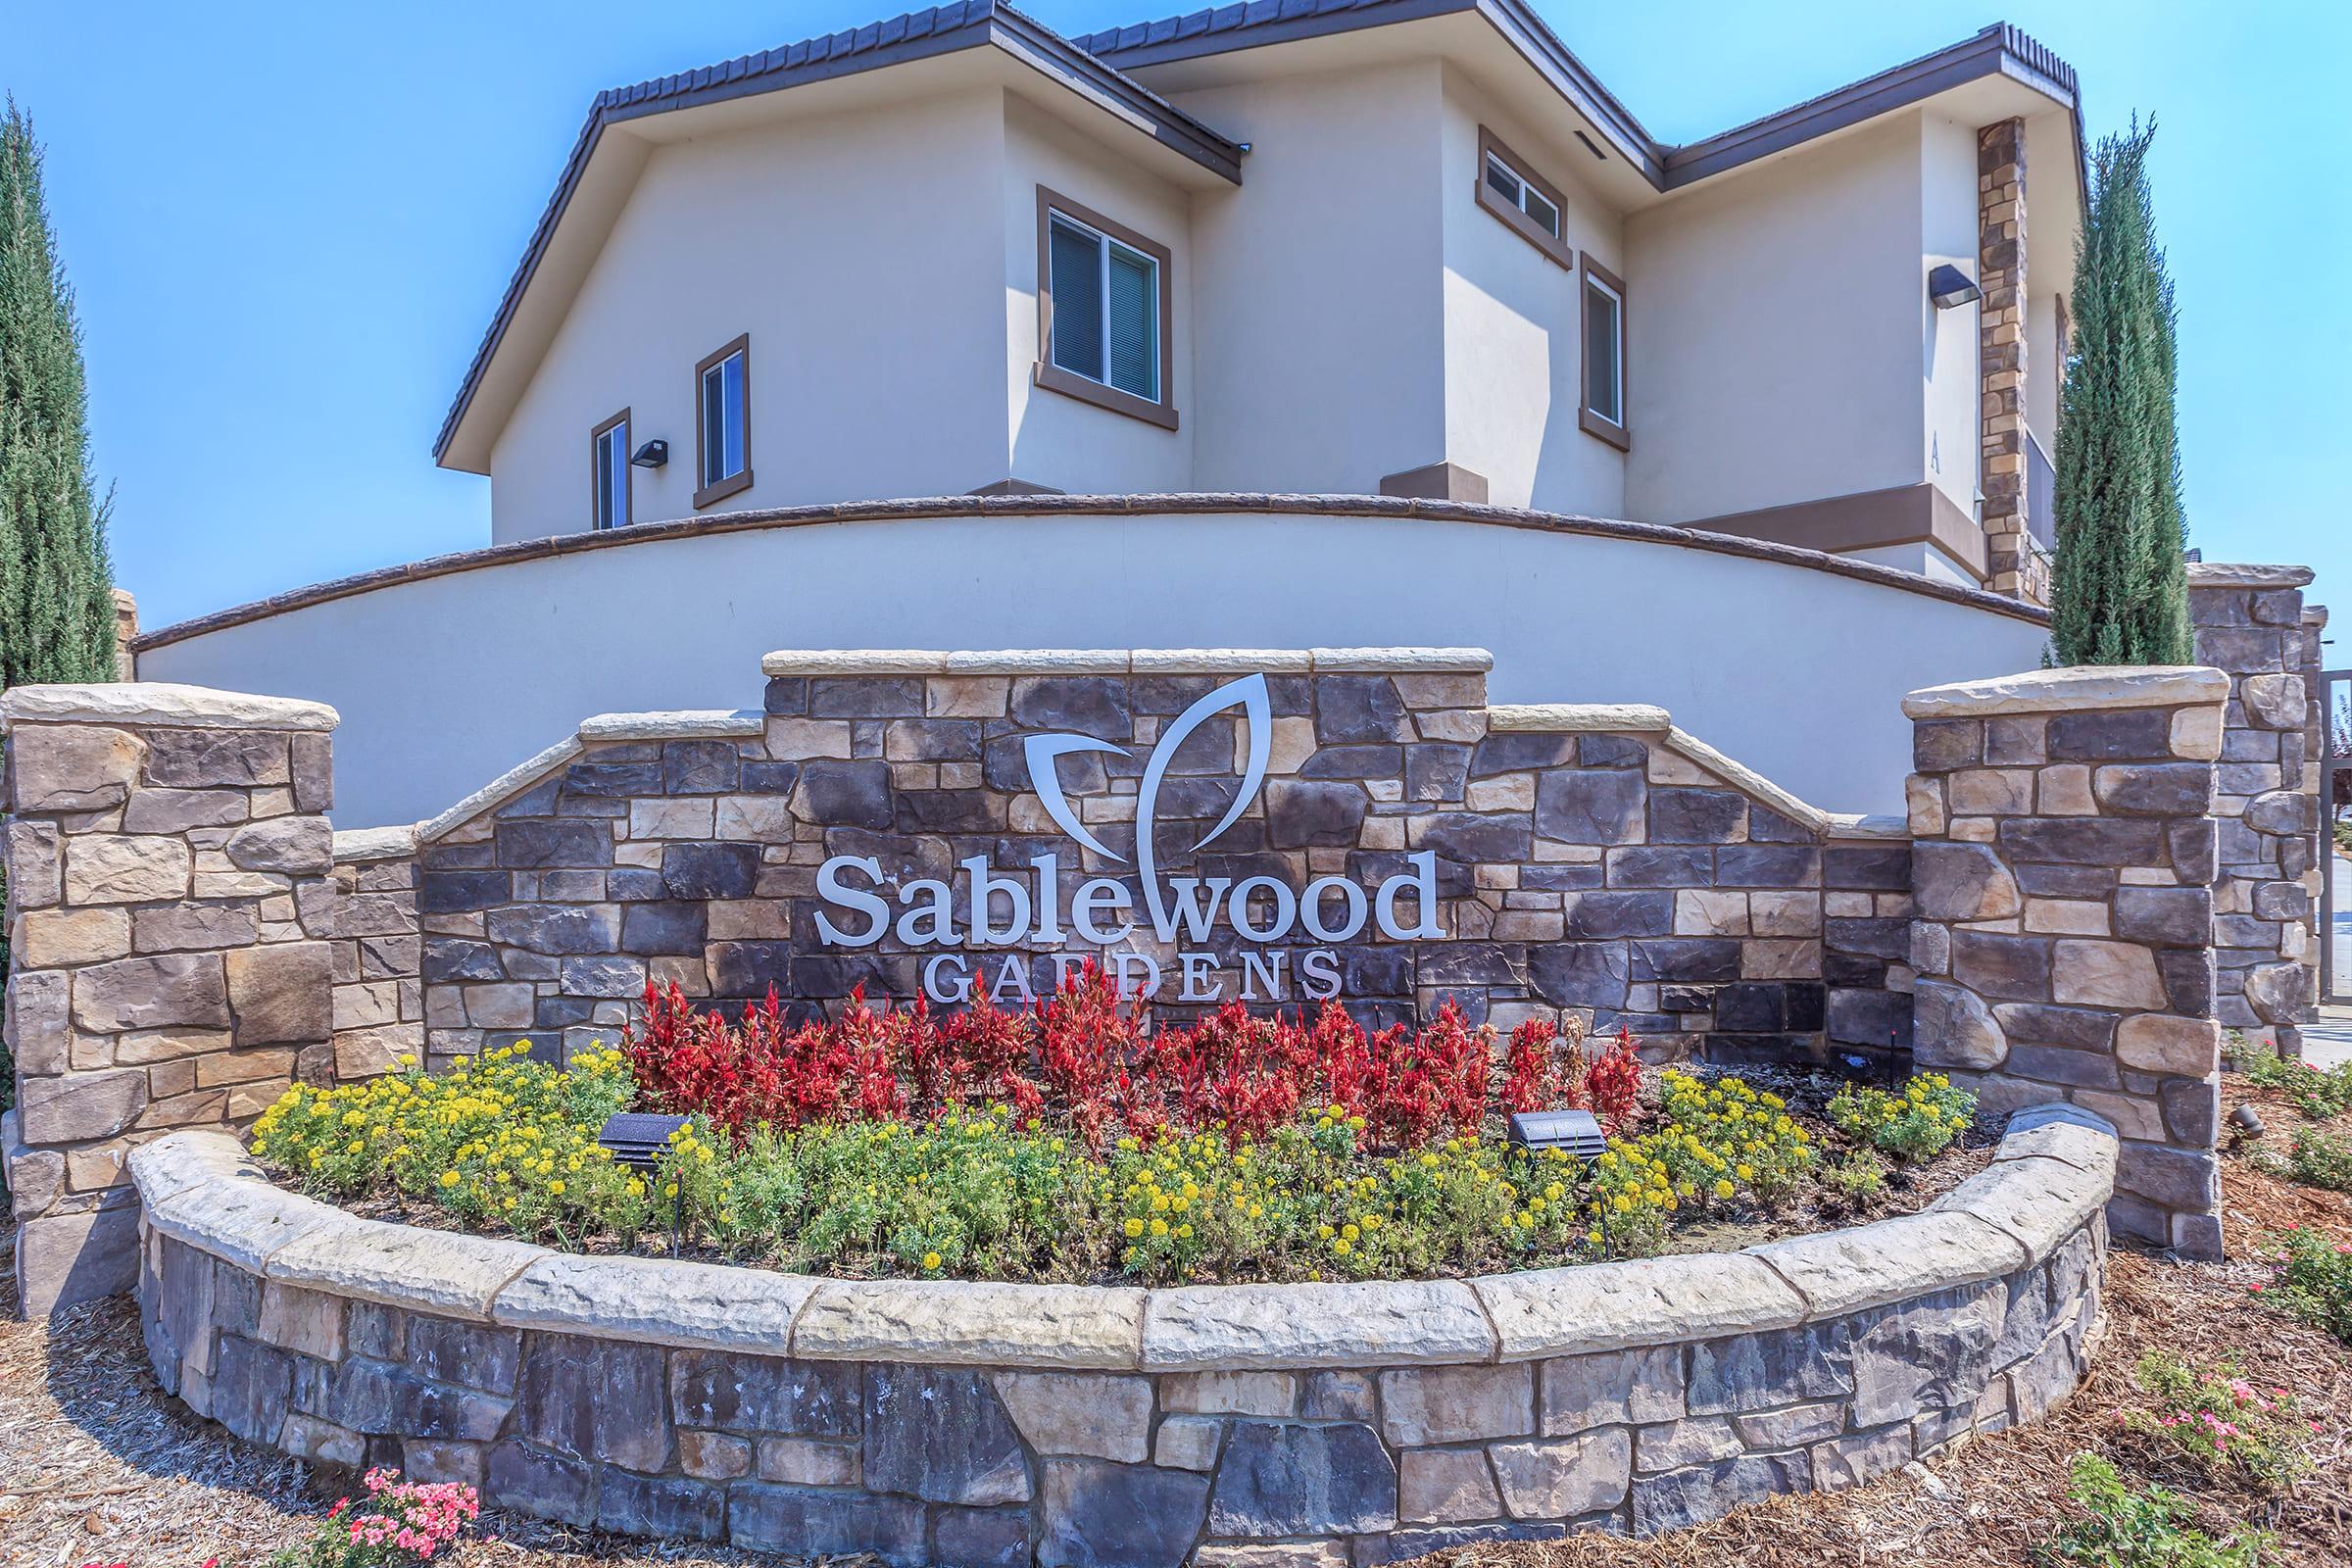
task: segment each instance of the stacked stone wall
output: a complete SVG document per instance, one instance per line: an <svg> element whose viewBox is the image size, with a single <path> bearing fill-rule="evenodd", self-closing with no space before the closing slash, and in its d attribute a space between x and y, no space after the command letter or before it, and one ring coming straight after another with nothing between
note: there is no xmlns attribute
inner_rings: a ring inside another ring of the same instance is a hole
<svg viewBox="0 0 2352 1568"><path fill-rule="evenodd" d="M2302 591L2314 575L2308 568L2226 564L2190 564L2189 595L2198 660L2230 674L2215 812L2219 821L2219 873L2215 886L2216 1012L2225 1027L2270 1037L2283 1055L2300 1054L2300 1030L2317 999L2316 912L2324 872L2320 855L2320 794L2325 754L2317 680L2324 612L2312 618Z"/></svg>
<svg viewBox="0 0 2352 1568"><path fill-rule="evenodd" d="M134 1261L135 1200L122 1163L137 1143L176 1127L244 1125L300 1076L324 1079L332 1070L328 989L336 960L330 870L331 710L313 704L136 683L110 688L19 686L0 701L7 737L8 976L6 1029L16 1070L17 1106L6 1119L7 1178L17 1222L17 1272L24 1309L33 1313L128 1287Z"/></svg>
<svg viewBox="0 0 2352 1568"><path fill-rule="evenodd" d="M148 1216L140 1299L150 1358L166 1390L242 1438L329 1466L399 1465L411 1478L467 1481L501 1508L627 1534L716 1541L802 1557L870 1552L905 1568L1178 1568L1182 1564L1353 1568L1469 1543L1675 1530L1770 1494L1847 1487L2048 1411L2083 1375L2096 1323L2115 1141L2105 1127L2066 1113L2019 1118L1991 1167L1920 1215L1750 1250L1451 1281L1140 1289L813 1279L726 1266L557 1254L521 1245L366 1223L260 1182L227 1140L177 1139L138 1157Z"/></svg>
<svg viewBox="0 0 2352 1568"><path fill-rule="evenodd" d="M1916 1059L1972 1086L1992 1110L2065 1099L2112 1121L2124 1139L2111 1218L2119 1232L2206 1258L2219 1257L2218 1057L2213 943L2217 833L2213 816L2228 678L2216 669L2065 669L1914 692L1904 705L1917 726L1910 800L1915 874Z"/></svg>
<svg viewBox="0 0 2352 1568"><path fill-rule="evenodd" d="M521 1038L547 1055L612 1037L649 981L730 1008L774 991L801 1016L841 1007L855 990L904 1003L920 994L929 949L889 936L857 948L819 940L817 866L831 856L874 857L886 899L919 877L951 882L958 925L970 928L966 860L1026 881L1034 858L1056 856L1063 920L1089 878L1124 887L1139 930L1125 941L960 949L976 984L1006 1005L1047 994L1079 956L1157 964L1156 1013L1178 1019L1225 999L1311 1006L1310 939L1253 945L1223 921L1204 938L1160 942L1145 922L1134 824L1146 762L1170 720L1227 680L1264 672L1271 714L1264 786L1207 849L1190 853L1231 803L1250 759L1239 715L1215 714L1178 746L1156 799L1161 875L1270 880L1295 900L1317 878L1343 878L1367 900L1418 851L1436 856L1439 937L1398 941L1376 930L1329 948L1340 1000L1371 1026L1423 1018L1450 999L1475 1022L1570 1015L1597 1034L1629 1030L1651 1056L1737 1060L1877 1056L1908 1047L1909 852L1899 822L1832 817L1790 798L1674 728L1663 710L1628 706L1489 708L1483 652L1325 650L1308 652L770 655L764 708L740 713L610 715L417 832L416 866L428 1049L434 1062ZM1064 796L1102 850L1064 836L1041 803L1024 743L1052 732L1103 742L1061 762ZM1409 895L1396 908L1409 929L1420 912Z"/></svg>

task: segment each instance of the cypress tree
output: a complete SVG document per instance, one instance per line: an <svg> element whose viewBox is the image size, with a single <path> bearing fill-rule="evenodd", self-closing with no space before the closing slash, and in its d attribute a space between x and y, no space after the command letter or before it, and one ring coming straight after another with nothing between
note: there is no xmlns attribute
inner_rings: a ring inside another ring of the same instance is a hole
<svg viewBox="0 0 2352 1568"><path fill-rule="evenodd" d="M116 673L115 618L106 533L108 507L94 496L89 465L85 383L72 292L59 263L41 193L41 158L29 122L11 98L0 130L0 688L21 683L109 681Z"/></svg>
<svg viewBox="0 0 2352 1568"><path fill-rule="evenodd" d="M2052 627L2055 661L2061 664L2184 664L2194 661L2183 560L2186 539L2176 418L2178 368L2175 292L2156 239L2146 160L2155 125L2140 126L2135 118L2128 133L2102 139L2094 155L2089 208L2079 247L2071 306L2074 332L2060 404L2056 472L2056 534Z"/></svg>
<svg viewBox="0 0 2352 1568"><path fill-rule="evenodd" d="M94 497L89 466L85 385L72 294L58 260L41 191L40 154L28 121L10 98L0 127L0 690L19 683L111 681L116 673L115 618L106 533L108 507ZM0 1109L14 1102L14 1069L0 1046ZM0 976L8 967L5 928L0 930ZM5 866L0 864L0 897L5 895Z"/></svg>

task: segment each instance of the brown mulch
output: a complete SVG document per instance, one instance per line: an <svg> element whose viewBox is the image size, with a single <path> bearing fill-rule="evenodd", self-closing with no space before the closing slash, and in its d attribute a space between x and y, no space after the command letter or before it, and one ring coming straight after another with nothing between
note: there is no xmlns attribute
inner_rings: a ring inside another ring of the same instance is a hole
<svg viewBox="0 0 2352 1568"><path fill-rule="evenodd" d="M2152 1477L2195 1499L2201 1526L2220 1536L2250 1523L2280 1534L2280 1563L2352 1564L2352 1349L2264 1306L2245 1288L2265 1275L2251 1259L2185 1267L2119 1249L2109 1261L2105 1329L2088 1385L2043 1424L1976 1441L1958 1454L1848 1492L1773 1501L1685 1533L1640 1544L1587 1535L1563 1543L1464 1547L1428 1559L1428 1568L1806 1568L1816 1565L2027 1565L2074 1511L2064 1498L2068 1461L2083 1448L2113 1452L2113 1409L2135 1398L2130 1368L2149 1348L2210 1363L2234 1354L2257 1385L2286 1387L2325 1430L2310 1439L2312 1470L2286 1496L2269 1499L2206 1487L2185 1473ZM148 1371L132 1306L119 1298L73 1309L48 1325L0 1322L0 1563L9 1568L66 1568L126 1561L134 1568L194 1568L217 1555L224 1568L258 1568L275 1548L301 1542L347 1484L236 1441L165 1399ZM484 1515L485 1534L457 1559L458 1568L651 1568L655 1564L748 1564L779 1560L721 1547L621 1541L540 1522ZM2232 1156L2225 1164L2232 1250L2244 1250L2255 1231L2302 1221L2352 1241L2352 1200L2285 1185ZM2264 1104L2272 1143L2282 1143L2295 1112ZM0 1261L0 1291L14 1285Z"/></svg>

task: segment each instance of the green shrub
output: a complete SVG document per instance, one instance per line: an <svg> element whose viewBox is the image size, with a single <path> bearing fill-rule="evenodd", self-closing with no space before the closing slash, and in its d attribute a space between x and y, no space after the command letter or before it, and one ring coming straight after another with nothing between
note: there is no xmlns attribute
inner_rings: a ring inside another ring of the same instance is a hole
<svg viewBox="0 0 2352 1568"><path fill-rule="evenodd" d="M2243 1071L2255 1086L2286 1095L2303 1114L2319 1121L2330 1118L2352 1107L2352 1062L2322 1071L2300 1061L2282 1058L2269 1040L2246 1044L2241 1040L2233 1050Z"/></svg>
<svg viewBox="0 0 2352 1568"><path fill-rule="evenodd" d="M2233 1364L2200 1368L2167 1352L2149 1351L2134 1365L2134 1381L2153 1399L2154 1408L2119 1410L2119 1427L2164 1459L2191 1466L2209 1482L2231 1481L2263 1491L2278 1491L2305 1469L2293 1397L2283 1389L2265 1391L2247 1381Z"/></svg>
<svg viewBox="0 0 2352 1568"><path fill-rule="evenodd" d="M2352 1192L2352 1139L2311 1127L2300 1127L2295 1130L2287 1162L2287 1174L2298 1183L2339 1192Z"/></svg>
<svg viewBox="0 0 2352 1568"><path fill-rule="evenodd" d="M1926 1074L1910 1079L1898 1094L1851 1084L1841 1088L1826 1108L1830 1121L1847 1135L1907 1161L1923 1160L1942 1151L1968 1127L1975 1112L1976 1097L1967 1091L1954 1088L1942 1074Z"/></svg>
<svg viewBox="0 0 2352 1568"><path fill-rule="evenodd" d="M1873 1148L1864 1147L1855 1150L1844 1159L1828 1167L1824 1174L1830 1187L1850 1200L1869 1201L1882 1195L1885 1185L1885 1162Z"/></svg>
<svg viewBox="0 0 2352 1568"><path fill-rule="evenodd" d="M2090 1516L2067 1525L2042 1552L2045 1560L2097 1565L2101 1568L2259 1568L2272 1539L2254 1530L2221 1544L2185 1523L2194 1507L2187 1499L2157 1486L2141 1492L2127 1484L2111 1462L2092 1454L2081 1454L2073 1462L2068 1495Z"/></svg>
<svg viewBox="0 0 2352 1568"><path fill-rule="evenodd" d="M2264 1300L2352 1345L2352 1244L2338 1243L2317 1231L2296 1227L2266 1240L2279 1250L2272 1256L2273 1279L2249 1289Z"/></svg>

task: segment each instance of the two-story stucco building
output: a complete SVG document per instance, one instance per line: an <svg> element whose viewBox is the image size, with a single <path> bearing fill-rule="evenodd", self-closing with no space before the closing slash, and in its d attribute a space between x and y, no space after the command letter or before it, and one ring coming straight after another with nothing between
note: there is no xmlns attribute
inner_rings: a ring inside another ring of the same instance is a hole
<svg viewBox="0 0 2352 1568"><path fill-rule="evenodd" d="M1695 144L1659 144L1521 0L1260 0L1069 39L992 0L966 0L599 96L439 434L438 463L490 477L492 545L229 609L139 639L141 675L319 699L340 709L345 821L354 826L424 817L600 710L739 704L741 673L772 648L1484 647L1497 701L1666 702L1694 732L1835 808L1897 807L1910 751L1896 703L1911 688L2034 666L2046 643L2047 462L2084 174L2072 71L2005 26Z"/></svg>
<svg viewBox="0 0 2352 1568"><path fill-rule="evenodd" d="M2033 482L2054 423L2062 319L2083 192L2072 71L2005 26L1688 147L1658 144L1521 0L1335 0L1241 5L1068 40L989 0L971 0L600 96L438 441L441 465L490 475L499 541L723 510L912 495L1243 491L1421 495L1722 530L1857 556L1950 580L2034 595Z"/></svg>

